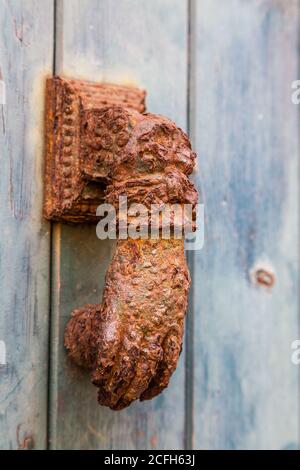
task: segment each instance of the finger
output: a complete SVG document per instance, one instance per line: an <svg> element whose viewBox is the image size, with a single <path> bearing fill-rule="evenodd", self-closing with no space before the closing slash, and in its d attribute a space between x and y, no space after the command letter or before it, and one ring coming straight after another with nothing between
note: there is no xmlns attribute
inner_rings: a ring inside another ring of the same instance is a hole
<svg viewBox="0 0 300 470"><path fill-rule="evenodd" d="M160 393L164 389L168 386L171 376L176 368L179 356L181 352L182 346L183 330L183 326L179 327L171 331L166 337L164 341L162 346L163 350L163 356L161 361L158 367L155 375L150 382L148 387L142 394L140 398L141 401L153 398Z"/></svg>
<svg viewBox="0 0 300 470"><path fill-rule="evenodd" d="M163 355L163 351L161 345L160 335L155 334L151 337L145 337L140 353L138 361L136 365L134 377L126 391L115 405L114 409L120 410L128 406L133 401L139 398L148 387L152 379L155 375L158 365L162 359Z"/></svg>
<svg viewBox="0 0 300 470"><path fill-rule="evenodd" d="M97 338L101 324L101 318L100 313L101 309L101 305L95 304L97 305L88 304L81 309L77 309L72 312L72 316L67 325L64 337L64 343L70 357L77 365L91 370L94 366L96 358L96 351L94 347L95 342L95 338Z"/></svg>
<svg viewBox="0 0 300 470"><path fill-rule="evenodd" d="M107 406L114 407L122 395L123 395L133 379L136 370L136 366L140 353L140 336L132 332L129 339L127 336L123 337L121 345L117 356L114 361L114 365L108 377L104 377L102 381L97 383L99 387L98 398L99 404Z"/></svg>

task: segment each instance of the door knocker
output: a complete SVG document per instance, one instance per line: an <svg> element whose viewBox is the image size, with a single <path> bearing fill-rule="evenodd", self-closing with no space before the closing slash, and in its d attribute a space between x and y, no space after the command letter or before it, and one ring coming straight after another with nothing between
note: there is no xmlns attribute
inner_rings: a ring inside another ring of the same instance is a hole
<svg viewBox="0 0 300 470"><path fill-rule="evenodd" d="M121 196L126 196L128 204L137 203L147 207L171 204L197 206L197 190L187 177L193 172L195 156L187 135L167 118L145 112L145 92L134 88L53 77L47 81L46 105L46 148L44 216L54 221L76 223L96 223L99 219L96 214L97 207L104 202L115 206L118 215L118 201ZM171 235L168 239L162 238L163 220L158 218L158 238L118 239L115 253L107 273L102 303L82 307L73 311L65 331L65 345L71 359L78 365L91 371L92 383L98 387L98 403L119 411L137 399L151 399L168 386L169 380L176 367L181 350L190 278L184 254L184 240L175 236L176 221L171 220Z"/></svg>

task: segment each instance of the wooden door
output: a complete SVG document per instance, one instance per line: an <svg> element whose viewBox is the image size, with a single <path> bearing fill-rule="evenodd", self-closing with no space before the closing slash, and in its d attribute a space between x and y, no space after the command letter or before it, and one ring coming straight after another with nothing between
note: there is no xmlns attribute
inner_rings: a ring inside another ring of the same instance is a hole
<svg viewBox="0 0 300 470"><path fill-rule="evenodd" d="M299 369L291 360L291 345L299 336L298 200L299 108L291 99L293 81L299 79L298 50L300 0L98 0L0 0L0 290L0 338L2 362L0 366L0 448L69 449L186 449L297 448L299 444ZM54 74L99 81L136 85L147 89L147 109L168 116L190 134L199 160L194 178L205 206L205 243L202 250L187 252L193 279L185 342L178 368L165 392L151 402L135 403L121 413L97 406L95 389L90 385L88 376L70 363L64 351L63 330L73 307L100 301L105 272L114 244L97 240L94 226L52 224L42 219L43 187L43 119L45 78Z"/></svg>

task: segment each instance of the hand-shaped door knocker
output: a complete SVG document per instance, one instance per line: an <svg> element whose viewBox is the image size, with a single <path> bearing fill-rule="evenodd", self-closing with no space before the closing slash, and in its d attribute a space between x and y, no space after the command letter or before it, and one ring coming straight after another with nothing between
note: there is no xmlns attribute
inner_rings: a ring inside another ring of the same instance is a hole
<svg viewBox="0 0 300 470"><path fill-rule="evenodd" d="M195 157L187 135L172 122L165 117L145 112L145 92L134 88L86 82L55 77L47 81L46 106L46 155L44 216L55 221L75 223L97 222L96 208L102 203L108 203L115 207L118 219L118 203L121 196L126 196L128 205L132 203L142 204L147 208L170 204L197 206L197 191L187 177L193 172ZM82 307L73 311L65 332L65 345L71 359L78 365L91 371L92 383L97 386L99 403L116 410L122 409L135 400L151 399L167 387L171 376L175 369L182 347L183 329L190 279L184 253L184 240L174 235L175 221L171 220L170 238L162 238L163 220L158 218L158 237L118 239L115 252L107 273L102 303Z"/></svg>

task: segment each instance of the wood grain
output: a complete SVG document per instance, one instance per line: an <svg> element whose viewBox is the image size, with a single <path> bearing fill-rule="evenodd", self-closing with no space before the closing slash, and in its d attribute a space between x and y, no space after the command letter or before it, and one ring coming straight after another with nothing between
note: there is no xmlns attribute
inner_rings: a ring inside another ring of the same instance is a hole
<svg viewBox="0 0 300 470"><path fill-rule="evenodd" d="M135 404L119 413L97 406L96 389L89 383L89 376L72 365L66 356L63 344L64 327L73 308L100 301L105 272L114 248L114 242L98 241L94 226L52 225L51 354L50 400L47 404L48 360L50 225L42 219L43 179L43 110L45 77L52 74L54 0L0 0L0 79L6 88L6 105L0 82L0 225L2 232L0 242L0 347L6 350L6 365L0 365L0 449L45 448L47 439L47 405L49 409L49 444L52 449L180 449L186 446L210 449L291 449L299 447L299 368L291 363L291 343L299 337L299 270L298 266L299 216L299 107L291 102L291 83L299 78L299 0L150 0L56 0L56 73L71 77L136 85L148 90L147 107L151 112L165 114L186 130L188 123L200 159L195 179L205 206L205 247L190 256L194 265L192 305L188 331L188 358L184 353L168 390L151 402Z"/></svg>
<svg viewBox="0 0 300 470"><path fill-rule="evenodd" d="M55 225L54 229L53 250L52 333L51 345L52 351L50 421L50 448L95 449L183 448L184 442L184 354L180 361L180 366L171 381L169 389L153 401L133 404L129 409L116 413L97 404L96 390L89 382L88 374L83 373L67 360L63 344L63 336L65 325L73 308L80 307L86 303L100 302L105 272L114 243L102 243L96 237L95 227ZM95 0L73 0L72 2L58 1L57 18L57 63L56 72L71 77L126 84L133 84L146 88L148 93L147 106L151 112L164 114L186 129L187 63L187 2L180 0L128 1L105 0L100 2Z"/></svg>
<svg viewBox="0 0 300 470"><path fill-rule="evenodd" d="M1 167L0 190L0 224L1 228L0 251L0 340L6 343L7 364L0 366L0 449L35 448L45 448L46 442L48 343L49 295L49 224L42 220L43 189L42 185L43 153L43 112L45 77L52 73L53 39L53 2L49 0L40 1L34 0L8 2L0 0L0 74L6 89L6 104L0 104L0 151Z"/></svg>
<svg viewBox="0 0 300 470"><path fill-rule="evenodd" d="M194 419L195 423L194 444L195 448L224 449L274 449L296 448L299 430L299 369L291 363L291 342L299 336L298 300L299 290L298 246L299 238L298 172L299 138L298 116L299 108L291 103L291 83L299 76L298 61L299 8L298 0L283 1L202 0L193 4L192 26L191 121L193 138L199 155L199 171L195 180L201 185L206 215L206 237L204 249L196 254L194 275L195 345ZM274 279L273 286L268 287L263 280L270 274Z"/></svg>

